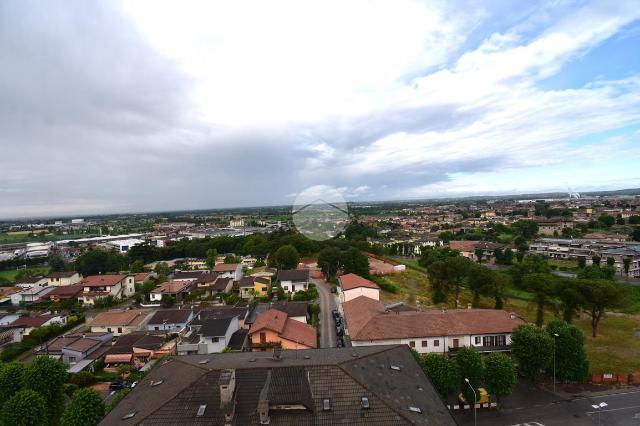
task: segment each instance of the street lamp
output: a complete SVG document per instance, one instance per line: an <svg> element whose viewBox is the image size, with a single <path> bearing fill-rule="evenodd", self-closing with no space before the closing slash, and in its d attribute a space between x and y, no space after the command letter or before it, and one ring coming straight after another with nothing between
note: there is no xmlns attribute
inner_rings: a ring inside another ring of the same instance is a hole
<svg viewBox="0 0 640 426"><path fill-rule="evenodd" d="M559 334L555 333L553 333L554 338L553 359L553 391L555 395L556 389L556 357L557 337L559 337Z"/></svg>
<svg viewBox="0 0 640 426"><path fill-rule="evenodd" d="M598 425L600 426L601 424L601 410L608 406L608 404L604 402L600 402L602 403L592 405L592 406L598 413Z"/></svg>
<svg viewBox="0 0 640 426"><path fill-rule="evenodd" d="M464 378L465 381L471 389L473 393L474 397L473 405L474 413L474 426L478 425L477 424L476 405L477 398L475 389L472 387L468 378Z"/></svg>

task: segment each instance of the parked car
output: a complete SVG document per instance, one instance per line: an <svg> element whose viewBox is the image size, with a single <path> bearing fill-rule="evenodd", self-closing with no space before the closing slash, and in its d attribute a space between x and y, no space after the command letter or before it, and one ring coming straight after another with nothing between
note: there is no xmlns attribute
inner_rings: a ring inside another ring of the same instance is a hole
<svg viewBox="0 0 640 426"><path fill-rule="evenodd" d="M341 318L336 318L335 321L336 327L338 327L342 326L342 322Z"/></svg>
<svg viewBox="0 0 640 426"><path fill-rule="evenodd" d="M345 346L343 338L338 338L337 341L337 347L339 347L340 348Z"/></svg>
<svg viewBox="0 0 640 426"><path fill-rule="evenodd" d="M336 309L335 308L332 312L332 314L334 319L335 321L335 319L340 317L340 314L338 310Z"/></svg>
<svg viewBox="0 0 640 426"><path fill-rule="evenodd" d="M110 383L109 388L111 390L120 390L126 387L126 383L124 381L120 380L115 380Z"/></svg>
<svg viewBox="0 0 640 426"><path fill-rule="evenodd" d="M335 287L331 287L331 293L337 293L337 288Z"/></svg>
<svg viewBox="0 0 640 426"><path fill-rule="evenodd" d="M342 336L344 335L344 331L343 327L339 326L340 327L336 327L336 332L338 336Z"/></svg>

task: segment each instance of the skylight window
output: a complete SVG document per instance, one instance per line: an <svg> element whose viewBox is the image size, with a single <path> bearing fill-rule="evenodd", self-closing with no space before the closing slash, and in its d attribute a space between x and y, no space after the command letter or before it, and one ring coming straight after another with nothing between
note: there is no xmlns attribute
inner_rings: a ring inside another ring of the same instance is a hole
<svg viewBox="0 0 640 426"><path fill-rule="evenodd" d="M204 359L200 361L199 360L199 364L203 365L208 363L209 361L209 359Z"/></svg>
<svg viewBox="0 0 640 426"><path fill-rule="evenodd" d="M197 417L202 417L204 414L207 406L205 403L204 405L200 405L197 412Z"/></svg>
<svg viewBox="0 0 640 426"><path fill-rule="evenodd" d="M162 379L158 379L160 380L153 380L151 381L150 386L153 387L157 386L163 383L165 381Z"/></svg>
<svg viewBox="0 0 640 426"><path fill-rule="evenodd" d="M408 407L409 411L416 413L422 414L422 410L420 408L412 406L410 406Z"/></svg>
<svg viewBox="0 0 640 426"><path fill-rule="evenodd" d="M400 371L401 369L400 367L395 365L391 365L390 367L391 369L396 371Z"/></svg>
<svg viewBox="0 0 640 426"><path fill-rule="evenodd" d="M331 409L331 404L330 399L324 399L323 402L323 411L330 411Z"/></svg>
<svg viewBox="0 0 640 426"><path fill-rule="evenodd" d="M125 420L133 418L136 414L135 410L134 412L127 413L127 414L122 417L122 420Z"/></svg>
<svg viewBox="0 0 640 426"><path fill-rule="evenodd" d="M369 409L370 407L370 405L368 397L362 397L361 400L361 405L363 409Z"/></svg>

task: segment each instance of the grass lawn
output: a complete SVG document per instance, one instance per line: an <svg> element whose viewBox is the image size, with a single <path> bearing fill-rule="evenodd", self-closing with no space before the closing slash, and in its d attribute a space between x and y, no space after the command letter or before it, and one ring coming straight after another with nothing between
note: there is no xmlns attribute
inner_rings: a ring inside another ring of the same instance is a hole
<svg viewBox="0 0 640 426"><path fill-rule="evenodd" d="M381 292L381 298L386 302L390 303L399 302L403 302L411 306L416 306L416 301L420 302L421 306L430 301L430 293L428 277L423 273L410 269L408 269L400 273L391 275L385 277L386 280L396 285L399 289L398 293L391 293L384 291Z"/></svg>
<svg viewBox="0 0 640 426"><path fill-rule="evenodd" d="M12 283L15 282L16 276L25 270L21 269L19 270L12 270L0 271L0 282L4 278ZM31 271L35 271L39 275L46 275L49 271L49 267L43 268L31 268L27 270Z"/></svg>
<svg viewBox="0 0 640 426"><path fill-rule="evenodd" d="M399 263L406 265L409 269L410 268L427 273L426 272L426 268L420 265L418 261L418 259L410 259L398 257L388 257L393 260L394 260Z"/></svg>

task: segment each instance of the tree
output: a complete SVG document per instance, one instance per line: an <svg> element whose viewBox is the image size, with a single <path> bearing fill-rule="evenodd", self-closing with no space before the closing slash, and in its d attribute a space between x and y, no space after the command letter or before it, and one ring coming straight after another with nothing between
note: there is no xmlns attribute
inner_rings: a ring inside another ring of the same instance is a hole
<svg viewBox="0 0 640 426"><path fill-rule="evenodd" d="M144 272L145 271L145 267L143 261L139 259L138 259L131 264L130 268L131 272L136 273Z"/></svg>
<svg viewBox="0 0 640 426"><path fill-rule="evenodd" d="M480 387L483 375L483 368L481 356L478 352L467 346L460 348L456 354L455 361L458 365L460 377L460 387L467 401L473 401L473 394L464 380L468 379L470 384L476 391L476 396L479 396L478 388Z"/></svg>
<svg viewBox="0 0 640 426"><path fill-rule="evenodd" d="M211 248L206 251L206 264L209 269L212 270L215 268L216 263L218 255L218 253L216 249L215 248Z"/></svg>
<svg viewBox="0 0 640 426"><path fill-rule="evenodd" d="M599 216L598 221L601 224L606 228L608 229L615 224L615 218L612 216L607 214L603 214Z"/></svg>
<svg viewBox="0 0 640 426"><path fill-rule="evenodd" d="M498 398L506 396L511 394L517 380L515 368L511 359L509 356L499 352L493 352L484 359L485 380L488 392Z"/></svg>
<svg viewBox="0 0 640 426"><path fill-rule="evenodd" d="M353 273L363 277L368 278L369 276L369 261L367 256L363 254L359 249L353 247L348 249L342 253L342 269L345 274L349 273Z"/></svg>
<svg viewBox="0 0 640 426"><path fill-rule="evenodd" d="M450 257L456 257L460 255L460 251L450 249L449 247L437 248L428 247L428 248L422 251L421 256L417 263L426 268L430 266L434 262Z"/></svg>
<svg viewBox="0 0 640 426"><path fill-rule="evenodd" d="M20 390L22 383L22 378L24 371L24 364L17 362L11 362L13 363L2 364L0 367L0 406Z"/></svg>
<svg viewBox="0 0 640 426"><path fill-rule="evenodd" d="M586 267L586 257L584 256L579 256L578 259L578 268L583 269Z"/></svg>
<svg viewBox="0 0 640 426"><path fill-rule="evenodd" d="M623 266L625 273L625 275L629 275L630 266L631 262L631 258L630 257L627 257L623 258Z"/></svg>
<svg viewBox="0 0 640 426"><path fill-rule="evenodd" d="M480 263L481 264L483 259L484 253L484 249L480 248L476 248L474 251L474 253L477 259L478 263Z"/></svg>
<svg viewBox="0 0 640 426"><path fill-rule="evenodd" d="M600 266L601 258L600 256L593 256L592 259L592 264L595 266Z"/></svg>
<svg viewBox="0 0 640 426"><path fill-rule="evenodd" d="M615 259L612 257L608 257L607 256L606 261L607 266L612 267L614 267L615 263Z"/></svg>
<svg viewBox="0 0 640 426"><path fill-rule="evenodd" d="M512 227L517 234L526 240L529 240L535 236L538 232L538 225L536 221L530 220L519 220L512 224Z"/></svg>
<svg viewBox="0 0 640 426"><path fill-rule="evenodd" d="M329 246L322 249L318 255L317 264L328 279L334 279L341 267L341 256L342 258L341 250L337 247L333 246Z"/></svg>
<svg viewBox="0 0 640 426"><path fill-rule="evenodd" d="M468 277L469 287L472 293L472 307L479 307L479 299L481 294L489 294L492 288L494 277L493 272L486 267L481 265L475 265L475 264L469 268L469 275Z"/></svg>
<svg viewBox="0 0 640 426"><path fill-rule="evenodd" d="M60 426L93 426L99 423L99 422L104 415L105 407L101 397L95 390L87 388L81 389L75 392L71 401L65 409L60 420Z"/></svg>
<svg viewBox="0 0 640 426"><path fill-rule="evenodd" d="M640 215L633 215L628 218L628 223L631 224L636 225L640 224Z"/></svg>
<svg viewBox="0 0 640 426"><path fill-rule="evenodd" d="M447 398L454 391L458 390L461 381L458 365L454 360L445 355L435 353L431 353L421 358L421 364L425 373L429 378L438 392L443 398Z"/></svg>
<svg viewBox="0 0 640 426"><path fill-rule="evenodd" d="M61 408L63 400L63 385L67 378L67 369L63 363L47 356L38 356L24 369L23 382L23 388L34 391L41 395L46 401L50 418L55 418Z"/></svg>
<svg viewBox="0 0 640 426"><path fill-rule="evenodd" d="M597 265L592 265L584 268L577 273L577 278L582 279L601 279L614 280L615 274L615 269L609 266L601 267Z"/></svg>
<svg viewBox="0 0 640 426"><path fill-rule="evenodd" d="M513 265L510 269L512 275L513 283L517 286L522 286L524 276L530 274L546 274L551 273L551 268L548 263L548 261L543 255L530 255L523 258L522 262Z"/></svg>
<svg viewBox="0 0 640 426"><path fill-rule="evenodd" d="M560 299L562 307L563 319L566 322L570 324L576 311L583 305L584 301L582 294L579 288L580 283L579 283L574 279L564 279L558 281L555 295Z"/></svg>
<svg viewBox="0 0 640 426"><path fill-rule="evenodd" d="M577 280L580 284L578 288L584 301L583 306L584 311L590 316L592 332L592 336L595 338L597 334L597 327L606 310L619 304L621 300L623 292L623 287L614 281L598 279L599 280Z"/></svg>
<svg viewBox="0 0 640 426"><path fill-rule="evenodd" d="M532 380L536 380L542 370L546 369L550 365L553 355L553 340L542 328L532 325L525 324L517 327L512 334L512 354L518 363L518 367L524 376Z"/></svg>
<svg viewBox="0 0 640 426"><path fill-rule="evenodd" d="M168 276L171 272L171 271L166 262L160 262L155 265L154 270L158 275L159 276L164 276L164 277Z"/></svg>
<svg viewBox="0 0 640 426"><path fill-rule="evenodd" d="M48 424L47 407L45 398L33 390L25 389L18 392L9 399L2 407L0 414L0 421L3 426L45 426Z"/></svg>
<svg viewBox="0 0 640 426"><path fill-rule="evenodd" d="M549 303L556 291L557 281L556 277L550 274L538 273L532 274L526 275L523 280L523 287L534 294L534 298L536 305L536 323L539 327L543 324L544 318L544 309Z"/></svg>
<svg viewBox="0 0 640 426"><path fill-rule="evenodd" d="M274 262L276 267L280 270L295 269L300 259L299 254L297 250L294 246L290 245L284 245L277 250L274 255Z"/></svg>
<svg viewBox="0 0 640 426"><path fill-rule="evenodd" d="M66 265L64 261L60 255L56 254L51 254L48 259L48 263L51 271L54 272L58 272L65 271Z"/></svg>
<svg viewBox="0 0 640 426"><path fill-rule="evenodd" d="M584 382L589 376L589 364L585 348L585 338L582 332L578 328L563 321L553 320L548 323L546 329L548 333L555 341L556 375L557 379L561 381L567 381ZM559 336L555 337L556 333Z"/></svg>

